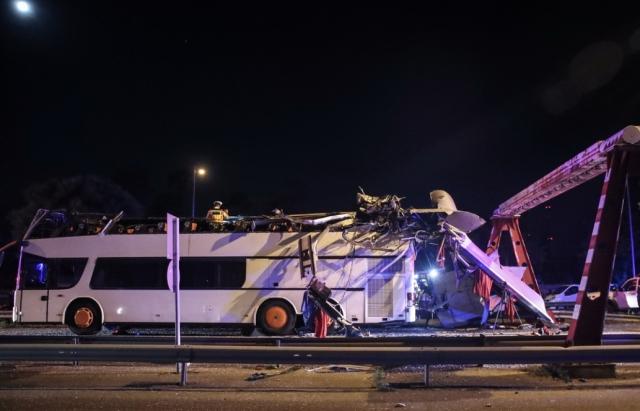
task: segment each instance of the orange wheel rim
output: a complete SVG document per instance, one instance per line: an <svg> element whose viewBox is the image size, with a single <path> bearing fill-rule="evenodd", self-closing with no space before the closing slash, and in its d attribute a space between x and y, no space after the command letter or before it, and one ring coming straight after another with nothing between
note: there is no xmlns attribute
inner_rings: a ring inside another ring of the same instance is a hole
<svg viewBox="0 0 640 411"><path fill-rule="evenodd" d="M83 328L88 328L94 322L94 317L93 312L89 309L85 307L80 307L82 308L77 309L74 316L74 322L78 327Z"/></svg>
<svg viewBox="0 0 640 411"><path fill-rule="evenodd" d="M279 329L283 328L286 324L288 319L288 315L285 309L279 306L275 306L267 309L265 313L265 321L268 326L273 329Z"/></svg>

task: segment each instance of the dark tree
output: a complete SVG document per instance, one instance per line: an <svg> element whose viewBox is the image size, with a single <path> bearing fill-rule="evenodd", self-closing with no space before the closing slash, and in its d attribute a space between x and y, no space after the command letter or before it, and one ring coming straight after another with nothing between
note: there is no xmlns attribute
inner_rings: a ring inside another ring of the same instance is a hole
<svg viewBox="0 0 640 411"><path fill-rule="evenodd" d="M55 178L42 183L30 186L23 191L24 205L17 209L11 211L8 216L13 238L19 238L28 226L36 211L41 208L52 210L57 209L64 209L70 211L116 213L124 210L126 217L141 216L143 212L143 206L131 194L118 185L106 178L89 175L64 178Z"/></svg>

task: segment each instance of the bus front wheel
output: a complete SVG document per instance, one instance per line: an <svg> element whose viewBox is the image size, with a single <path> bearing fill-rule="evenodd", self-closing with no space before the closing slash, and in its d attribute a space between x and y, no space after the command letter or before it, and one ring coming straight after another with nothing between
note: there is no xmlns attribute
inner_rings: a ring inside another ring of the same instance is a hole
<svg viewBox="0 0 640 411"><path fill-rule="evenodd" d="M66 317L67 321L67 324L72 332L79 335L93 335L99 332L102 327L102 323L101 314L97 304L89 300L81 300L75 302L69 306Z"/></svg>
<svg viewBox="0 0 640 411"><path fill-rule="evenodd" d="M269 300L260 307L257 317L257 326L266 333L272 335L282 335L291 334L294 328L296 319L296 315L291 306L286 302L282 300Z"/></svg>

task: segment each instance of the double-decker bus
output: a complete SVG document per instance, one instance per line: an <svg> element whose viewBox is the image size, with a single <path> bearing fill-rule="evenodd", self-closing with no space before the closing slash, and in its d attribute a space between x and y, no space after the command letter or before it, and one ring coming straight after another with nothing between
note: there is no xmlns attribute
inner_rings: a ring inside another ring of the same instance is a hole
<svg viewBox="0 0 640 411"><path fill-rule="evenodd" d="M408 242L393 241L380 248L367 247L349 240L342 229L332 229L325 224L292 226L276 219L265 221L262 231L252 220L247 230L229 229L202 219L184 220L180 237L181 322L191 324L232 324L258 328L268 334L282 335L292 333L301 318L304 293L310 278L301 276L298 241L303 236L312 235L316 239L317 277L333 290L332 297L349 320L356 324L416 320L412 300L414 281L413 256ZM45 212L44 217L22 242L17 287L14 298L13 320L18 323L62 323L78 334L96 334L104 325L157 326L173 323L175 314L174 297L168 285L166 249L167 235L162 220L127 221L96 218L93 225L85 218L79 219ZM39 227L55 221L55 229Z"/></svg>

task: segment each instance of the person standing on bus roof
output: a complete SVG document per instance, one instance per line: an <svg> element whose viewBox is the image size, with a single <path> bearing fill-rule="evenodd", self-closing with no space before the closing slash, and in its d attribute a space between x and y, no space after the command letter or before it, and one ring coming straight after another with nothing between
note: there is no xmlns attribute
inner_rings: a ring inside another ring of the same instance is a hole
<svg viewBox="0 0 640 411"><path fill-rule="evenodd" d="M228 210L222 208L222 202L217 200L213 204L213 208L207 211L206 219L211 221L215 223L221 223L229 217Z"/></svg>

